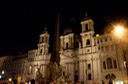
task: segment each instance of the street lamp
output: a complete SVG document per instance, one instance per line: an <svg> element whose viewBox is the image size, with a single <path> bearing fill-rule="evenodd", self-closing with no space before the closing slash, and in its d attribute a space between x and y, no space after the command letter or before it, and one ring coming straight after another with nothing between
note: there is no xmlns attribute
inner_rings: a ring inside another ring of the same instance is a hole
<svg viewBox="0 0 128 84"><path fill-rule="evenodd" d="M114 34L116 37L121 38L123 36L124 32L124 27L121 25L115 25L114 28Z"/></svg>
<svg viewBox="0 0 128 84"><path fill-rule="evenodd" d="M121 43L122 41L123 40L126 38L122 38L125 36L125 31L126 33L125 28L123 25L115 25L114 28L113 33L115 37L116 35L117 39L118 37ZM128 68L126 59L127 59L125 55L125 51L123 45L121 45L123 53L124 59L124 66L126 67L127 71L127 77L128 75Z"/></svg>
<svg viewBox="0 0 128 84"><path fill-rule="evenodd" d="M2 74L3 76L5 72L3 71L5 70L2 70Z"/></svg>
<svg viewBox="0 0 128 84"><path fill-rule="evenodd" d="M120 25L116 25L115 27L114 25L114 35L119 38L120 42L124 39L121 39L124 35L125 34L124 31L125 33L124 26ZM126 65L123 65L127 67L126 64L126 59L124 50L123 46L122 46L124 57L124 64Z"/></svg>
<svg viewBox="0 0 128 84"><path fill-rule="evenodd" d="M4 73L5 75L5 71L3 69L1 73L2 73L2 78L4 79L5 78Z"/></svg>

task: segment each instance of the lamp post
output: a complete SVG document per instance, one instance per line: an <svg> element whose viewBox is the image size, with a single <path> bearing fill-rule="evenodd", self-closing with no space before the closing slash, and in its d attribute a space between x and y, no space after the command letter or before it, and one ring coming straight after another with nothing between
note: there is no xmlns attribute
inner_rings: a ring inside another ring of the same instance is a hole
<svg viewBox="0 0 128 84"><path fill-rule="evenodd" d="M3 69L2 72L1 71L3 78L4 81L5 75L4 77L5 71Z"/></svg>

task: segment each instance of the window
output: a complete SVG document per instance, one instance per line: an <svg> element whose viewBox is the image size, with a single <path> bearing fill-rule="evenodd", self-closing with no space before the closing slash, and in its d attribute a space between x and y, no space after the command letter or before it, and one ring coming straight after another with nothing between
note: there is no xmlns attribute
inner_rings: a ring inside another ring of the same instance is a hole
<svg viewBox="0 0 128 84"><path fill-rule="evenodd" d="M98 47L98 50L100 50L100 47Z"/></svg>
<svg viewBox="0 0 128 84"><path fill-rule="evenodd" d="M79 46L78 42L76 42L75 45L76 48L80 47Z"/></svg>
<svg viewBox="0 0 128 84"><path fill-rule="evenodd" d="M42 49L40 49L40 54L42 54Z"/></svg>
<svg viewBox="0 0 128 84"><path fill-rule="evenodd" d="M112 59L111 58L107 58L107 69L112 69Z"/></svg>
<svg viewBox="0 0 128 84"><path fill-rule="evenodd" d="M114 68L117 68L117 65L116 60L113 60Z"/></svg>
<svg viewBox="0 0 128 84"><path fill-rule="evenodd" d="M86 45L90 45L90 40L88 38L86 41Z"/></svg>
<svg viewBox="0 0 128 84"><path fill-rule="evenodd" d="M88 24L85 24L85 28L87 32L89 29L88 28Z"/></svg>
<svg viewBox="0 0 128 84"><path fill-rule="evenodd" d="M99 40L97 40L98 45L99 44Z"/></svg>
<svg viewBox="0 0 128 84"><path fill-rule="evenodd" d="M103 42L102 38L101 40L101 44Z"/></svg>
<svg viewBox="0 0 128 84"><path fill-rule="evenodd" d="M107 42L107 38L105 38L105 42Z"/></svg>
<svg viewBox="0 0 128 84"><path fill-rule="evenodd" d="M91 64L88 64L88 70L92 69L91 68Z"/></svg>
<svg viewBox="0 0 128 84"><path fill-rule="evenodd" d="M91 73L89 73L88 76L88 80L91 80Z"/></svg>
<svg viewBox="0 0 128 84"><path fill-rule="evenodd" d="M68 43L66 43L66 48L68 48Z"/></svg>
<svg viewBox="0 0 128 84"><path fill-rule="evenodd" d="M89 48L88 50L87 48L87 52L90 52Z"/></svg>
<svg viewBox="0 0 128 84"><path fill-rule="evenodd" d="M103 65L103 69L106 69L106 64L104 60Z"/></svg>

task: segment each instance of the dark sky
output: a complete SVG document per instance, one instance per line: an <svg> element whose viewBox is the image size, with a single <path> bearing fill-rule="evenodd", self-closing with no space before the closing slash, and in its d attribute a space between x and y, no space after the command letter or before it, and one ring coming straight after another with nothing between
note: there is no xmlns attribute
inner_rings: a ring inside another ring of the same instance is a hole
<svg viewBox="0 0 128 84"><path fill-rule="evenodd" d="M54 2L54 0L48 1L42 0L23 0L11 1L13 0L7 1L4 0L0 2L0 50L0 55L27 51L32 49L37 48L37 44L39 40L39 34L41 34L44 29L45 25L46 26L48 31L52 36L49 38L51 39L53 35L53 33L55 26L56 17L58 12L60 13L60 24L61 22L60 29L60 35L61 35L65 27L69 26L71 17L75 19L74 25L75 23L76 27L74 30L80 30L80 22L84 17L85 13L89 13L88 14L94 21L95 32L98 33L103 33L104 29L108 24L109 26L111 22L117 22L122 20L128 20L128 7L127 0L110 0L112 1L106 0L101 0L100 2L89 0L71 0L65 1L67 0L62 1L58 1ZM50 39L50 43L52 42Z"/></svg>

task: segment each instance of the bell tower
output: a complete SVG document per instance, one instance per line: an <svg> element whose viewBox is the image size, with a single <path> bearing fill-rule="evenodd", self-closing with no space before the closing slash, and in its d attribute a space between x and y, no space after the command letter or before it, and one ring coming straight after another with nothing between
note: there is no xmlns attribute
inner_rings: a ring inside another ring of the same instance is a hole
<svg viewBox="0 0 128 84"><path fill-rule="evenodd" d="M49 49L49 36L50 38L49 32L48 34L46 27L43 32L39 37L38 51L38 55L47 54Z"/></svg>
<svg viewBox="0 0 128 84"><path fill-rule="evenodd" d="M83 47L93 46L94 45L94 41L93 37L94 33L94 28L93 24L94 24L93 20L89 17L87 16L89 15L85 14L85 18L82 20L80 24L81 24L82 31L80 35L81 35L82 43L82 47L85 48Z"/></svg>

